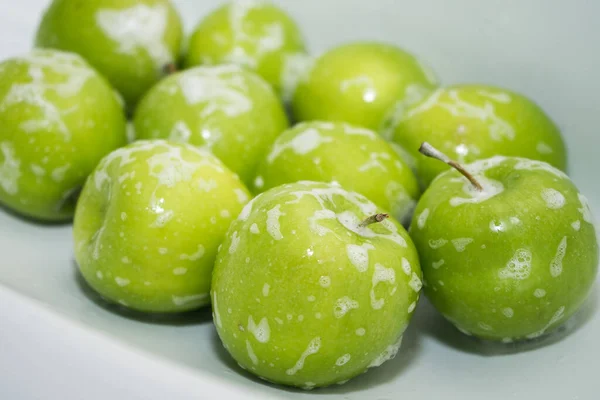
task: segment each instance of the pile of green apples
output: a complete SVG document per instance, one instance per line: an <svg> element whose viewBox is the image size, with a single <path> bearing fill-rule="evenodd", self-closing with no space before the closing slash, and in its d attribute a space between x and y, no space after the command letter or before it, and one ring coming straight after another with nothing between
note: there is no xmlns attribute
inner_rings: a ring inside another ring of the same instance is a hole
<svg viewBox="0 0 600 400"><path fill-rule="evenodd" d="M485 85L440 86L436 77L420 59L391 44L364 42L345 44L317 56L309 56L297 24L280 8L259 0L225 4L202 19L185 46L180 16L168 0L54 0L42 17L33 52L0 63L0 202L6 210L45 223L74 220L74 253L83 278L107 301L144 313L180 313L212 305L214 323L225 348L241 367L268 381L309 389L343 382L396 356L422 291L442 315L464 333L485 340L508 342L534 339L555 330L578 310L591 290L597 272L599 247L588 203L566 174L566 149L559 129L537 104L516 92Z"/></svg>

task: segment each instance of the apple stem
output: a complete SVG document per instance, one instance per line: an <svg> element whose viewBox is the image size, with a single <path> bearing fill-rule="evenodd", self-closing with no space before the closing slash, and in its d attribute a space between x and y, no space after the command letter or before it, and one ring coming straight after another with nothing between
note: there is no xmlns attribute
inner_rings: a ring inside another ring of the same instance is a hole
<svg viewBox="0 0 600 400"><path fill-rule="evenodd" d="M163 67L163 71L165 75L171 75L177 72L178 71L177 67L175 63L171 62L172 63L165 64Z"/></svg>
<svg viewBox="0 0 600 400"><path fill-rule="evenodd" d="M450 158L427 142L423 142L420 148L419 147L419 152L424 155L441 161L449 165L455 169L468 179L473 186L479 191L483 191L483 186L476 180L474 176L469 173L462 165L457 162L450 159Z"/></svg>
<svg viewBox="0 0 600 400"><path fill-rule="evenodd" d="M383 221L388 218L389 218L389 214L379 213L381 214L377 214L370 216L361 222L359 225L360 228L363 228L375 223L379 223Z"/></svg>

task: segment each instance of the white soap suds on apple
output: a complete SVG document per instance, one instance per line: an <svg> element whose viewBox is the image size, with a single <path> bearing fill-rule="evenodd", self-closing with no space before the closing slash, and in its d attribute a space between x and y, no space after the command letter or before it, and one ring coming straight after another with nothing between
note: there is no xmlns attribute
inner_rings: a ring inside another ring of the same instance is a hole
<svg viewBox="0 0 600 400"><path fill-rule="evenodd" d="M192 131L184 121L177 121L174 125L169 134L168 139L169 141L181 143L188 143L192 135Z"/></svg>
<svg viewBox="0 0 600 400"><path fill-rule="evenodd" d="M358 172L368 172L373 169L379 169L384 172L388 172L388 168L386 166L381 160L389 160L390 155L387 153L376 153L374 152L369 154L369 160L363 164L358 167Z"/></svg>
<svg viewBox="0 0 600 400"><path fill-rule="evenodd" d="M550 272L551 276L556 278L562 274L563 268L563 260L566 254L567 248L567 238L568 237L564 236L559 244L555 255L553 259L550 264Z"/></svg>
<svg viewBox="0 0 600 400"><path fill-rule="evenodd" d="M187 274L188 270L187 268L183 267L178 267L173 269L173 274L179 276L181 276Z"/></svg>
<svg viewBox="0 0 600 400"><path fill-rule="evenodd" d="M335 363L338 366L342 366L349 362L351 358L351 356L348 352L337 359Z"/></svg>
<svg viewBox="0 0 600 400"><path fill-rule="evenodd" d="M543 171L550 173L554 175L559 178L565 179L569 179L567 175L563 172L547 163L540 161L522 158L519 158L517 163L515 164L514 169L517 170Z"/></svg>
<svg viewBox="0 0 600 400"><path fill-rule="evenodd" d="M452 197L449 202L451 206L456 207L465 204L477 204L488 200L496 196L504 191L504 187L501 182L487 178L483 175L477 175L476 178L480 183L484 189L480 191L475 188L469 181L466 181L463 186L463 192L470 197ZM473 164L468 165L472 166Z"/></svg>
<svg viewBox="0 0 600 400"><path fill-rule="evenodd" d="M245 204L248 202L249 198L247 192L242 189L237 188L233 190L235 194L239 203L241 204Z"/></svg>
<svg viewBox="0 0 600 400"><path fill-rule="evenodd" d="M552 154L553 152L553 148L546 143L541 141L536 145L536 149L538 153L543 154Z"/></svg>
<svg viewBox="0 0 600 400"><path fill-rule="evenodd" d="M198 188L203 191L208 193L217 188L218 188L218 185L215 179L211 179L207 180L201 178L199 179L198 180Z"/></svg>
<svg viewBox="0 0 600 400"><path fill-rule="evenodd" d="M493 331L493 327L488 324L487 324L483 322L478 322L478 327L482 329L482 330L489 331Z"/></svg>
<svg viewBox="0 0 600 400"><path fill-rule="evenodd" d="M218 307L218 303L217 294L215 290L212 295L213 299L212 300L213 318L217 326L220 328L222 327L222 323L219 310Z"/></svg>
<svg viewBox="0 0 600 400"><path fill-rule="evenodd" d="M255 223L253 223L250 228L250 232L254 234L259 234L260 232L260 231L257 224Z"/></svg>
<svg viewBox="0 0 600 400"><path fill-rule="evenodd" d="M541 195L542 199L545 201L546 205L549 209L559 209L564 206L566 201L564 195L558 191L554 189L550 188L546 188L542 190Z"/></svg>
<svg viewBox="0 0 600 400"><path fill-rule="evenodd" d="M115 277L115 279L114 279L118 286L123 287L124 287L130 284L131 283L129 279L119 277Z"/></svg>
<svg viewBox="0 0 600 400"><path fill-rule="evenodd" d="M96 277L100 280L104 279L103 278L103 274L102 272L98 270L97 272L96 270Z"/></svg>
<svg viewBox="0 0 600 400"><path fill-rule="evenodd" d="M402 269L407 276L410 276L412 272L412 268L410 263L406 258L402 257L401 262Z"/></svg>
<svg viewBox="0 0 600 400"><path fill-rule="evenodd" d="M546 291L544 289L538 288L534 290L534 296L538 298L542 298L546 296Z"/></svg>
<svg viewBox="0 0 600 400"><path fill-rule="evenodd" d="M281 84L281 95L284 102L290 102L300 81L308 74L314 64L314 58L302 52L297 52L295 53L285 55L284 54L280 80Z"/></svg>
<svg viewBox="0 0 600 400"><path fill-rule="evenodd" d="M375 263L374 270L372 278L372 287L370 291L371 307L375 310L381 309L385 303L385 299L381 298L377 299L376 297L375 290L378 284L382 282L387 283L394 286L396 282L395 271L393 268L387 268L381 264Z"/></svg>
<svg viewBox="0 0 600 400"><path fill-rule="evenodd" d="M530 276L532 263L532 253L527 249L518 249L510 260L504 268L500 270L498 274L500 278L505 279L512 278L510 279L522 280L526 279Z"/></svg>
<svg viewBox="0 0 600 400"><path fill-rule="evenodd" d="M361 245L348 244L346 247L348 257L352 265L354 265L359 272L364 272L368 269L369 263L369 259L368 250L373 250L376 248L374 246L368 243Z"/></svg>
<svg viewBox="0 0 600 400"><path fill-rule="evenodd" d="M476 92L481 96L488 98L496 102L506 104L512 102L512 98L509 93L505 92L485 90L486 89L481 89Z"/></svg>
<svg viewBox="0 0 600 400"><path fill-rule="evenodd" d="M242 210L238 216L237 220L240 221L247 221L252 211L253 206L256 198L246 204L242 209Z"/></svg>
<svg viewBox="0 0 600 400"><path fill-rule="evenodd" d="M546 332L548 328L563 319L565 310L565 306L561 306L553 315L548 323L540 330L531 334L527 335L526 337L530 339L536 338L541 336Z"/></svg>
<svg viewBox="0 0 600 400"><path fill-rule="evenodd" d="M284 238L281 232L279 217L287 215L281 211L281 205L276 205L272 210L267 211L266 230L274 240L280 240Z"/></svg>
<svg viewBox="0 0 600 400"><path fill-rule="evenodd" d="M417 226L420 228L418 229L423 229L425 226L430 212L429 208L426 208L419 216L417 220Z"/></svg>
<svg viewBox="0 0 600 400"><path fill-rule="evenodd" d="M314 337L309 343L306 349L302 354L294 366L286 371L286 375L294 375L303 368L306 360L308 356L318 353L321 347L321 337Z"/></svg>
<svg viewBox="0 0 600 400"><path fill-rule="evenodd" d="M231 254L234 254L236 251L241 239L237 231L235 231L232 236L231 239L231 243L228 251L230 255Z"/></svg>
<svg viewBox="0 0 600 400"><path fill-rule="evenodd" d="M196 252L195 252L191 254L183 254L185 253L180 254L180 260L184 260L195 261L203 257L205 253L205 249L203 245L199 244L197 248Z"/></svg>
<svg viewBox="0 0 600 400"><path fill-rule="evenodd" d="M415 272L413 272L411 278L411 279L408 284L413 290L417 293L422 289L423 283L419 277Z"/></svg>
<svg viewBox="0 0 600 400"><path fill-rule="evenodd" d="M402 335L396 343L387 346L385 350L374 359L368 366L368 368L378 367L387 361L393 359L396 355L401 345L402 341Z"/></svg>
<svg viewBox="0 0 600 400"><path fill-rule="evenodd" d="M321 144L334 142L334 137L322 136L319 130L312 128L307 129L299 132L290 141L285 141L281 139L275 142L270 153L267 156L267 160L270 164L286 150L292 150L295 154L304 155L318 148Z"/></svg>
<svg viewBox="0 0 600 400"><path fill-rule="evenodd" d="M118 52L129 55L135 55L140 50L145 51L152 60L157 68L161 68L174 61L173 57L165 40L169 15L169 11L166 5L158 4L153 6L138 4L132 7L123 9L102 9L98 10L95 17L97 26L112 40L118 45Z"/></svg>
<svg viewBox="0 0 600 400"><path fill-rule="evenodd" d="M258 342L263 343L267 343L270 339L270 333L271 333L267 318L263 317L257 325L250 315L248 318L248 323L247 328L248 332L252 333Z"/></svg>
<svg viewBox="0 0 600 400"><path fill-rule="evenodd" d="M355 332L356 335L359 336L364 336L366 332L365 328L360 327L362 328L357 328Z"/></svg>
<svg viewBox="0 0 600 400"><path fill-rule="evenodd" d="M345 135L357 135L366 137L372 140L377 140L379 136L377 133L372 130L353 125L346 123L340 123L340 125L344 131Z"/></svg>
<svg viewBox="0 0 600 400"><path fill-rule="evenodd" d="M443 265L445 264L445 260L443 259L440 260L436 262L432 262L432 266L434 269L438 269Z"/></svg>
<svg viewBox="0 0 600 400"><path fill-rule="evenodd" d="M576 231L579 231L581 227L581 222L582 221L578 220L576 221L571 224L572 228Z"/></svg>
<svg viewBox="0 0 600 400"><path fill-rule="evenodd" d="M246 341L246 348L248 356L253 364L256 365L258 365L259 360L258 359L254 352L250 342L247 338Z"/></svg>
<svg viewBox="0 0 600 400"><path fill-rule="evenodd" d="M131 262L131 260L126 256L124 257L122 257L121 262L124 264L130 264Z"/></svg>
<svg viewBox="0 0 600 400"><path fill-rule="evenodd" d="M270 286L268 283L264 283L262 290L262 295L265 297L269 296Z"/></svg>
<svg viewBox="0 0 600 400"><path fill-rule="evenodd" d="M457 252L464 252L465 249L467 245L468 245L474 241L474 239L470 238L459 238L451 240L451 241Z"/></svg>
<svg viewBox="0 0 600 400"><path fill-rule="evenodd" d="M359 309L359 303L347 296L344 297L337 299L334 306L333 311L335 318L341 318L347 314L347 313L353 309Z"/></svg>
<svg viewBox="0 0 600 400"><path fill-rule="evenodd" d="M584 194L579 193L578 198L582 206L581 208L577 208L582 215L584 221L588 223L593 224L593 220L592 213L590 208L588 199L583 195Z"/></svg>
<svg viewBox="0 0 600 400"><path fill-rule="evenodd" d="M440 238L440 239L433 240L433 239L428 242L430 248L435 249L442 247L448 243L448 240Z"/></svg>
<svg viewBox="0 0 600 400"><path fill-rule="evenodd" d="M159 254L164 255L168 253L168 249L166 248L158 248L158 250Z"/></svg>
<svg viewBox="0 0 600 400"><path fill-rule="evenodd" d="M174 216L174 211L172 210L164 210L163 212L159 213L156 217L155 221L150 225L153 228L160 228L165 226Z"/></svg>
<svg viewBox="0 0 600 400"><path fill-rule="evenodd" d="M514 310L512 308L508 307L504 308L503 307L502 313L508 318L512 318L514 314Z"/></svg>
<svg viewBox="0 0 600 400"><path fill-rule="evenodd" d="M329 276L321 276L319 279L319 284L324 288L328 288L331 284L331 280Z"/></svg>
<svg viewBox="0 0 600 400"><path fill-rule="evenodd" d="M0 143L0 150L4 159L2 164L0 164L0 187L9 195L16 195L19 191L19 181L22 174L20 169L21 165L21 161L16 156L14 147L11 142L7 141Z"/></svg>
<svg viewBox="0 0 600 400"><path fill-rule="evenodd" d="M201 301L205 299L209 296L208 293L202 293L204 294L200 294L181 296L177 296L173 295L172 297L172 301L174 305L179 306L184 306L192 302L194 302ZM216 303L213 303L213 306L216 307ZM215 294L215 298L216 300L216 296Z"/></svg>

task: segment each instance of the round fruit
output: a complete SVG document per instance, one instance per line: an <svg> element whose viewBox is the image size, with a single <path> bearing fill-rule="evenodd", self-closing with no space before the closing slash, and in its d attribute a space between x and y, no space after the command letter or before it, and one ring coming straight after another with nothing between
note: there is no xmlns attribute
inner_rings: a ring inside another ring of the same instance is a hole
<svg viewBox="0 0 600 400"><path fill-rule="evenodd" d="M245 207L230 228L217 257L211 291L214 318L218 333L225 347L241 366L269 381L306 388L318 387L343 382L395 356L404 332L413 314L421 286L421 274L417 254L406 231L394 219L382 220L377 207L363 196L326 183L300 182L274 188L260 195ZM368 225L362 223L366 218L375 223Z"/></svg>
<svg viewBox="0 0 600 400"><path fill-rule="evenodd" d="M428 186L434 178L449 167L437 161L417 156L420 144L426 140L459 162L466 163L496 155L515 156L544 161L562 170L566 170L566 150L558 128L550 119L535 103L523 96L507 90L481 85L462 85L438 89L420 102L407 107L392 124L390 135L383 133L414 156L417 175L424 187Z"/></svg>
<svg viewBox="0 0 600 400"><path fill-rule="evenodd" d="M410 231L421 260L426 294L436 308L461 331L482 338L507 342L538 337L558 327L577 311L589 294L597 273L598 249L595 230L587 201L565 174L546 163L519 158L497 156L464 166L483 187L479 190L453 170L443 173L432 183L419 202Z"/></svg>
<svg viewBox="0 0 600 400"><path fill-rule="evenodd" d="M80 57L74 54L44 50L35 50L28 55L10 59L0 64L0 203L13 210L26 216L49 221L60 221L72 218L78 193L85 180L103 156L126 143L126 130L125 117L117 96L108 83Z"/></svg>
<svg viewBox="0 0 600 400"><path fill-rule="evenodd" d="M186 67L234 63L256 72L274 87L276 91L287 98L293 89L298 72L308 61L301 33L293 20L282 10L274 5L264 1L244 0L225 5L206 16L198 25L190 40L185 61Z"/></svg>
<svg viewBox="0 0 600 400"><path fill-rule="evenodd" d="M248 184L253 179L256 166L259 160L280 133L289 126L283 107L269 85L257 75L237 66L229 65L212 67L198 67L172 75L155 86L141 101L134 117L136 137L145 139L161 138L179 142L186 142L209 149Z"/></svg>
<svg viewBox="0 0 600 400"><path fill-rule="evenodd" d="M44 15L37 33L36 42L37 47L53 48L75 52L80 54L112 83L124 97L129 107L133 108L140 97L165 74L165 68L176 63L179 55L183 32L179 16L169 0L54 0Z"/></svg>
<svg viewBox="0 0 600 400"><path fill-rule="evenodd" d="M77 207L74 225L75 253L81 272L91 287L108 300L136 310L148 312L177 312L195 309L209 303L209 289L212 269L218 248L231 222L249 199L248 192L236 176L211 154L186 144L172 144L162 141L139 141L112 153L103 159L86 184Z"/></svg>
<svg viewBox="0 0 600 400"><path fill-rule="evenodd" d="M263 191L287 183L305 180L327 182L336 182L346 189L357 192L365 196L385 210L389 210L399 221L409 223L420 192L417 181L412 171L388 143L373 131L338 122L305 122L297 125L279 136L268 154L264 157L257 170L257 177L254 182L255 191Z"/></svg>
<svg viewBox="0 0 600 400"><path fill-rule="evenodd" d="M412 55L392 45L376 43L353 43L341 46L327 52L317 59L312 69L300 81L293 97L292 108L295 118L300 121L316 120L343 121L375 130L381 129L387 115L398 104L411 103L417 101L437 85L437 80L431 71Z"/></svg>

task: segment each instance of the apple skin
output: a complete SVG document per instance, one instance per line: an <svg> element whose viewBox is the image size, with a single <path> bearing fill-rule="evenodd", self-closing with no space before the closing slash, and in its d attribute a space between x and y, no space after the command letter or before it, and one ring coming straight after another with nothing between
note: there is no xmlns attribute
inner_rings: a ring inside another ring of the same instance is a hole
<svg viewBox="0 0 600 400"><path fill-rule="evenodd" d="M166 66L177 62L179 55L183 34L180 18L171 2L167 0L54 0L43 15L36 37L36 47L52 48L74 52L81 55L111 82L114 87L121 93L130 109L134 107L140 97L153 85L164 76Z"/></svg>
<svg viewBox="0 0 600 400"><path fill-rule="evenodd" d="M256 72L264 79L284 98L288 98L294 87L297 76L311 60L306 54L304 41L301 33L295 22L282 10L276 6L265 1L245 0L228 3L215 10L203 18L195 29L190 39L184 63L186 68L202 65L236 64Z"/></svg>
<svg viewBox="0 0 600 400"><path fill-rule="evenodd" d="M491 86L470 84L453 86L436 90L419 102L407 106L387 123L391 126L382 135L398 144L414 157L414 166L422 185L425 189L437 175L450 168L439 161L419 156L418 151L421 142L428 142L451 158L463 164L498 155L522 157L546 162L563 171L567 168L566 148L558 128L539 106L529 99L515 92Z"/></svg>
<svg viewBox="0 0 600 400"><path fill-rule="evenodd" d="M477 192L467 180L454 170L441 173L423 195L416 209L410 232L419 253L424 277L424 290L431 302L445 317L462 331L484 339L508 342L538 337L550 332L564 322L578 310L590 292L598 268L598 247L595 229L587 201L565 174L546 163L520 158L497 156L464 166L484 187L484 192Z"/></svg>
<svg viewBox="0 0 600 400"><path fill-rule="evenodd" d="M234 65L225 66L198 67L175 74L158 83L141 101L135 114L134 120L136 137L143 139L167 139L178 142L186 142L208 149L219 158L247 184L251 183L258 161L276 139L289 125L282 105L270 86L257 75Z"/></svg>
<svg viewBox="0 0 600 400"><path fill-rule="evenodd" d="M294 117L299 121L318 120L343 121L378 131L382 128L387 116L399 104L416 102L439 84L429 68L423 64L414 56L394 46L382 43L358 42L343 45L330 50L317 58L312 68L301 77L293 97L292 110Z"/></svg>
<svg viewBox="0 0 600 400"><path fill-rule="evenodd" d="M78 55L52 50L35 50L28 54L7 60L0 64L0 203L19 214L38 220L51 221L66 221L73 217L76 197L85 180L103 156L126 143L126 121L119 99L110 85Z"/></svg>
<svg viewBox="0 0 600 400"><path fill-rule="evenodd" d="M325 122L313 121L299 124L280 135L259 165L254 183L254 192L260 192L283 184L304 180L339 183L343 188L360 193L384 209L389 210L398 221L409 223L415 206L420 194L418 183L411 169L386 141L373 131L339 122Z"/></svg>
<svg viewBox="0 0 600 400"><path fill-rule="evenodd" d="M75 254L81 273L90 286L106 299L138 311L157 313L180 312L195 309L208 304L211 273L218 248L231 222L249 199L248 191L234 174L212 155L187 144L178 144L158 141L139 141L117 150L104 158L87 181L78 203L74 223Z"/></svg>
<svg viewBox="0 0 600 400"><path fill-rule="evenodd" d="M395 356L418 299L421 286L421 274L417 254L406 231L393 218L360 229L359 222L380 210L363 196L328 183L299 182L277 187L259 195L245 207L230 228L219 252L213 274L211 296L215 325L224 346L242 367L268 381L309 389L343 382Z"/></svg>

